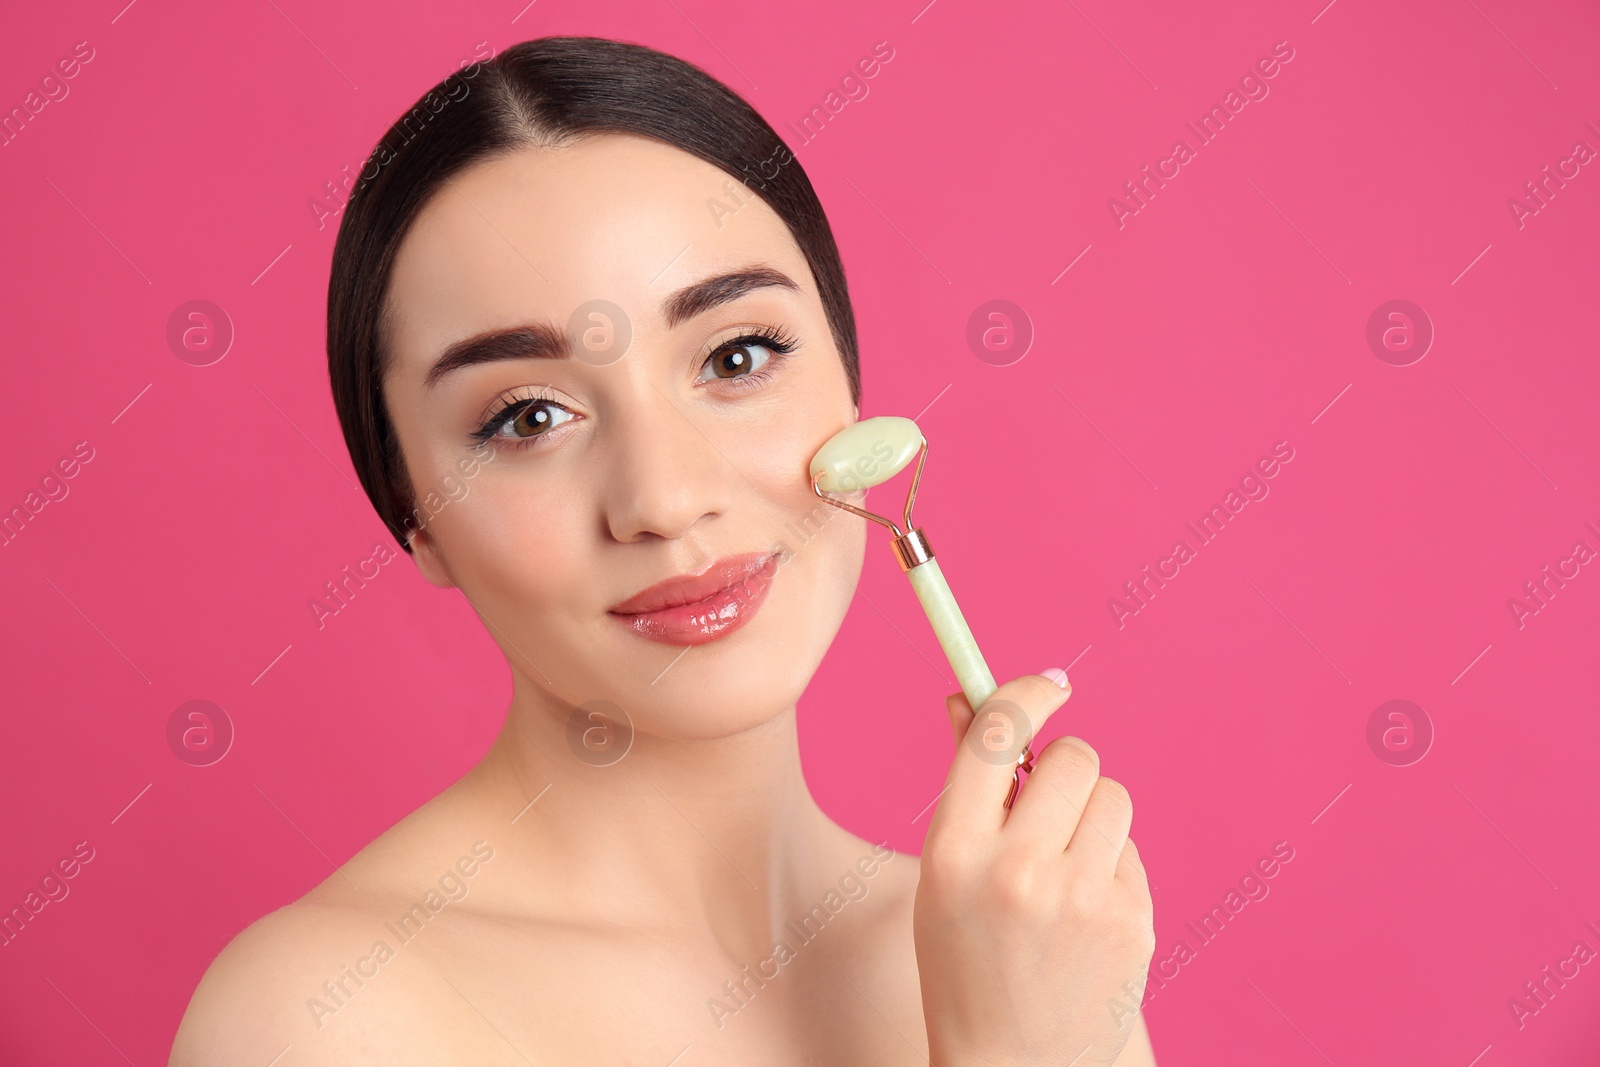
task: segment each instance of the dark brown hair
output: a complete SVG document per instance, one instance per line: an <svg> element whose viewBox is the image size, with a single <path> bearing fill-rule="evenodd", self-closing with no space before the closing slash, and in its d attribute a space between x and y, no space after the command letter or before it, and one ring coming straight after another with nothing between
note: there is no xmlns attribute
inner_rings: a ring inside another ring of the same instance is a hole
<svg viewBox="0 0 1600 1067"><path fill-rule="evenodd" d="M562 145L591 135L621 133L649 137L692 154L740 180L784 221L810 267L856 403L861 391L855 323L840 257L823 209L803 169L768 123L742 98L695 65L641 45L593 37L548 37L519 43L485 62L465 67L437 84L388 130L366 162L344 210L334 248L328 294L327 346L332 394L355 470L380 517L407 552L407 535L427 523L416 502L383 398L385 300L394 258L413 220L445 180L471 165L523 148Z"/></svg>

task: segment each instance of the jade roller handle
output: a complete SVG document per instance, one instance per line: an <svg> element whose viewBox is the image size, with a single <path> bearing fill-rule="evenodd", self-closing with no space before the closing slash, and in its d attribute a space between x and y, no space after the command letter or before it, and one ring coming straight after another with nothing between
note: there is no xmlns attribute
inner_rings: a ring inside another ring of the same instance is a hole
<svg viewBox="0 0 1600 1067"><path fill-rule="evenodd" d="M996 683L958 606L936 559L930 555L924 561L913 566L905 572L925 610L939 643L956 674L963 693L975 714L981 706L997 689ZM1032 771L1034 758L1031 747L1024 743L1004 804L1009 810L1019 790L1021 771Z"/></svg>
<svg viewBox="0 0 1600 1067"><path fill-rule="evenodd" d="M974 712L997 690L997 685L959 608L936 558L931 557L905 571L929 619L941 647L955 672L961 689Z"/></svg>

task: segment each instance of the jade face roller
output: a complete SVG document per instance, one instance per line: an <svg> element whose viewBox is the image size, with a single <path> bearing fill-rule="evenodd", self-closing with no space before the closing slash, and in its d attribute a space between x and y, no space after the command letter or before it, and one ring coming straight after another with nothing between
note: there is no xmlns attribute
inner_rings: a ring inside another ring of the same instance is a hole
<svg viewBox="0 0 1600 1067"><path fill-rule="evenodd" d="M815 495L832 505L884 525L895 534L891 544L896 560L911 582L965 696L975 713L998 687L944 577L924 531L911 525L911 513L927 450L927 441L912 419L882 415L857 422L831 437L814 456L809 467ZM903 511L904 533L893 521L831 497L825 491L848 493L869 488L889 480L908 465L914 455L918 461ZM1033 752L1024 744L1005 803L1009 809L1020 786L1021 772L1032 770Z"/></svg>

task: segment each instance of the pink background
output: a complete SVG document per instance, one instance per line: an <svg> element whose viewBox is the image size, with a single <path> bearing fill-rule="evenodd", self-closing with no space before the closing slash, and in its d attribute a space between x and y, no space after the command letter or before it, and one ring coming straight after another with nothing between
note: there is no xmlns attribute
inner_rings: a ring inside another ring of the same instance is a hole
<svg viewBox="0 0 1600 1067"><path fill-rule="evenodd" d="M0 748L0 909L9 910L81 839L96 856L0 955L0 1063L159 1063L200 972L239 928L293 898L467 768L492 738L510 691L504 661L464 603L393 563L319 633L306 602L387 536L355 482L329 397L322 343L332 237L308 207L424 90L474 52L558 32L634 39L695 61L747 97L793 144L833 220L861 321L865 415L918 415L933 444L918 513L998 677L1069 665L1076 695L1045 733L1085 735L1137 802L1135 832L1155 885L1158 965L1184 938L1195 955L1147 998L1149 1027L1162 1063L1576 1065L1600 1057L1600 964L1587 965L1519 1029L1507 1001L1583 943L1600 952L1596 752L1600 565L1589 563L1520 628L1507 602L1581 540L1600 551L1600 441L1594 325L1600 165L1589 164L1520 228L1507 202L1581 140L1600 151L1600 15L1583 3L1253 4L819 4L766 10L710 1L429 5L113 1L13 13L0 45L0 106L10 109L82 39L94 57L1 153L7 350L0 508L10 510L84 439L95 456L0 554L6 741ZM823 807L856 832L916 853L952 750L941 698L957 686L886 545L874 541L857 603L801 707L805 771ZM1175 142L1280 40L1295 50L1268 88L1119 229L1107 201ZM1295 458L1143 608L1119 627L1107 601L1157 560L1279 440ZM191 298L217 302L237 330L226 358L202 368L178 360L164 338L169 315ZM167 718L191 698L219 703L238 733L222 762L194 768L167 748ZM1394 367L1367 346L1367 319L1391 298L1421 305L1437 333L1424 359ZM995 367L967 347L968 318L992 298L1019 304L1036 334L1024 359ZM1423 760L1391 766L1367 744L1368 717L1393 698L1420 705L1436 735ZM1281 840L1295 855L1211 944L1187 929ZM810 144L788 130L882 39L895 56Z"/></svg>

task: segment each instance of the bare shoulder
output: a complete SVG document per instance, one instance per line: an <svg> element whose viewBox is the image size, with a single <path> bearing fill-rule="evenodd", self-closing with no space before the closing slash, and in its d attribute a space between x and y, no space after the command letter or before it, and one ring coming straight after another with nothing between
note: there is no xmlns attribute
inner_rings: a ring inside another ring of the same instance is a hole
<svg viewBox="0 0 1600 1067"><path fill-rule="evenodd" d="M857 839L856 857L848 874L837 883L851 899L858 895L863 903L850 907L862 908L852 955L856 957L855 965L877 973L886 982L909 972L915 977L915 963L912 920L915 897L920 878L920 857L914 854L896 851L881 843L877 844Z"/></svg>
<svg viewBox="0 0 1600 1067"><path fill-rule="evenodd" d="M874 843L851 834L855 856L847 871L846 879L852 877L864 885L863 894L879 898L874 911L875 921L897 923L902 917L909 921L911 906L920 877L920 856L895 850L882 842Z"/></svg>
<svg viewBox="0 0 1600 1067"><path fill-rule="evenodd" d="M315 893L254 922L225 947L201 979L174 1039L171 1067L269 1064L293 1047L293 1064L471 1064L497 1061L505 1049L481 1048L482 1026L429 953L405 943L409 925L423 921L395 908L395 918L384 918L379 907L358 907L315 899Z"/></svg>
<svg viewBox="0 0 1600 1067"><path fill-rule="evenodd" d="M259 1067L294 1049L282 1062L303 1065L379 1063L396 1065L472 1062L473 1044L456 1033L463 1011L448 982L422 948L406 946L411 926L434 925L433 917L458 894L464 896L483 855L453 841L461 828L442 836L437 797L381 835L307 895L255 921L235 937L206 969L177 1028L169 1067L246 1065ZM440 879L441 864L451 878Z"/></svg>
<svg viewBox="0 0 1600 1067"><path fill-rule="evenodd" d="M206 970L180 1024L169 1061L171 1067L269 1064L292 1047L297 1065L369 1062L406 1063L425 1061L452 1062L441 1050L429 1050L427 1031L415 1025L423 1012L413 1010L427 1000L428 977L417 967L385 968L378 923L358 909L301 900L257 920L235 937Z"/></svg>
<svg viewBox="0 0 1600 1067"><path fill-rule="evenodd" d="M891 859L883 863L882 870L888 879L887 886L897 911L902 911L909 916L921 875L921 856L913 853L894 851Z"/></svg>

